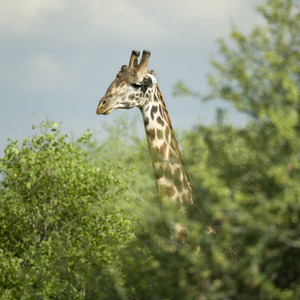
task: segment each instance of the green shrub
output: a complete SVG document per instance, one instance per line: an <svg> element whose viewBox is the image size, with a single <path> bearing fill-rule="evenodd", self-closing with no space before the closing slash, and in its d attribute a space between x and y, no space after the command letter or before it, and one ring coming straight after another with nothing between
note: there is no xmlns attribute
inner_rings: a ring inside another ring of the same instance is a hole
<svg viewBox="0 0 300 300"><path fill-rule="evenodd" d="M123 280L122 275L117 273L118 262L122 256L122 248L133 239L131 218L118 206L119 196L127 187L125 182L106 168L94 164L82 149L89 139L90 133L83 134L77 144L70 142L67 136L61 134L57 123L41 125L41 134L23 141L22 146L11 140L5 151L5 157L0 159L0 168L3 178L0 188L0 293L2 299L112 299L117 294L115 287Z"/></svg>

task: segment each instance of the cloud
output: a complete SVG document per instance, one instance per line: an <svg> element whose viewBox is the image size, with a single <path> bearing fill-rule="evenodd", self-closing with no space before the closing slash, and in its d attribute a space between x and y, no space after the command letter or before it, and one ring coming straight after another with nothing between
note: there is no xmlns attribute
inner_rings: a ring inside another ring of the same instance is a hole
<svg viewBox="0 0 300 300"><path fill-rule="evenodd" d="M111 52L119 53L121 48L128 52L133 48L141 49L146 48L155 51L174 51L178 50L199 53L205 48L211 48L215 39L229 33L230 29L229 19L235 20L241 30L252 25L258 17L253 9L249 11L249 2L256 4L259 0L244 1L240 0L212 0L208 1L190 0L151 0L153 1L127 0L101 1L97 0L32 0L28 1L18 0L4 1L0 13L0 38L2 34L3 53L10 65L4 66L0 72L2 82L14 82L15 78L20 78L19 83L20 87L36 90L56 88L63 89L62 82L66 88L78 82L78 71L73 73L73 65L79 65L78 60L102 60L97 51L107 54ZM107 61L103 58L102 64Z"/></svg>
<svg viewBox="0 0 300 300"><path fill-rule="evenodd" d="M99 32L106 32L106 35L117 36L124 39L142 38L147 39L159 38L167 33L165 26L162 26L161 22L157 22L149 12L147 8L149 5L147 2L141 1L137 4L132 1L128 1L120 0L100 2L95 0L89 2L89 5L84 6L84 18L90 28Z"/></svg>
<svg viewBox="0 0 300 300"><path fill-rule="evenodd" d="M24 65L23 70L29 73L26 79L23 83L27 89L30 89L36 91L42 90L47 91L55 89L56 90L63 90L71 88L78 83L73 73L67 67L63 62L61 62L56 58L48 54L40 54L33 57Z"/></svg>
<svg viewBox="0 0 300 300"><path fill-rule="evenodd" d="M1 4L0 17L0 34L13 35L29 34L33 26L40 22L45 15L50 12L58 12L63 10L65 0L53 0L49 1L33 0L28 1L16 0L8 0L10 1L5 1Z"/></svg>
<svg viewBox="0 0 300 300"><path fill-rule="evenodd" d="M125 40L129 38L142 38L149 39L158 38L164 34L164 29L160 23L153 22L152 16L146 13L145 7L146 3L141 1L139 5L135 5L129 1L120 0L110 1L88 0L90 1L76 0L53 0L49 1L39 0L21 1L23 0L11 0L5 2L0 11L0 34L3 36L21 36L21 38L42 35L55 35L58 39L61 35L68 41L75 39L79 42L78 37L80 34L82 41L86 41L92 38L112 38L117 37L121 40Z"/></svg>
<svg viewBox="0 0 300 300"><path fill-rule="evenodd" d="M32 56L20 64L18 64L2 67L0 73L0 82L3 87L13 90L16 85L19 92L32 92L30 93L41 92L46 93L52 91L60 92L74 89L74 86L78 86L80 82L80 74L73 69L70 65L58 57L45 53L40 53ZM7 101L9 104L10 100L8 97ZM2 99L2 101L6 101L6 99Z"/></svg>
<svg viewBox="0 0 300 300"><path fill-rule="evenodd" d="M228 0L224 1L216 0L205 1L193 0L182 1L178 0L154 0L150 2L137 0L118 0L110 1L88 0L53 0L49 1L39 0L24 1L20 0L4 1L0 11L0 34L5 35L29 36L34 35L62 36L67 40L90 43L92 39L97 40L102 39L104 44L107 40L129 41L158 42L168 40L177 35L181 38L183 42L192 41L196 38L205 35L220 36L224 30L224 23L229 25L229 18L238 19L242 22L254 16L254 11L247 11L245 2L240 0ZM252 0L254 5L259 0ZM81 39L77 40L79 35Z"/></svg>
<svg viewBox="0 0 300 300"><path fill-rule="evenodd" d="M158 19L162 21L165 17L165 21L168 25L168 34L180 37L181 41L187 43L187 45L200 44L205 39L209 38L213 40L228 33L230 30L230 25L231 21L236 22L242 30L248 30L249 24L253 24L259 18L254 9L249 10L249 6L252 2L253 9L258 0L251 0L247 2L239 0L225 0L227 1L217 0L203 1L195 0L179 1L175 0L161 1L155 0L155 3L161 2L161 10Z"/></svg>

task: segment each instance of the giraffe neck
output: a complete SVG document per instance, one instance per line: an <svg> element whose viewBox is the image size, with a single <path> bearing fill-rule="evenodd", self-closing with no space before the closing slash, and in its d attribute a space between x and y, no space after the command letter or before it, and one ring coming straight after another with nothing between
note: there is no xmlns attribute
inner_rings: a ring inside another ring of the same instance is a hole
<svg viewBox="0 0 300 300"><path fill-rule="evenodd" d="M182 203L193 203L193 196L192 185L182 162L181 153L176 139L173 130L163 97L157 85L156 85L149 100L141 109L144 121L145 129L152 161L156 184L159 196L162 201L174 201Z"/></svg>

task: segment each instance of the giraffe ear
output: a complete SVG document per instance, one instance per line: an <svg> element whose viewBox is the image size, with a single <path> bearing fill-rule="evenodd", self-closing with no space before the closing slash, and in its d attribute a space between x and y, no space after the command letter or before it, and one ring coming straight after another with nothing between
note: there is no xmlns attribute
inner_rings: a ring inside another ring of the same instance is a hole
<svg viewBox="0 0 300 300"><path fill-rule="evenodd" d="M146 92L148 88L152 88L153 84L153 82L151 78L147 76L148 77L146 77L143 79L141 89L144 94Z"/></svg>
<svg viewBox="0 0 300 300"><path fill-rule="evenodd" d="M143 84L148 87L152 87L153 86L153 82L151 78L147 76L147 78L146 76L143 80Z"/></svg>

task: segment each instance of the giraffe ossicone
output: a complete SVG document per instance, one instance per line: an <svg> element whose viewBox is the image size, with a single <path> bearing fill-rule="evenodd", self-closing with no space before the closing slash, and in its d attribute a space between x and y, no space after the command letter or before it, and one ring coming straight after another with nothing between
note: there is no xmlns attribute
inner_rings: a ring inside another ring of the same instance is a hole
<svg viewBox="0 0 300 300"><path fill-rule="evenodd" d="M147 138L153 166L154 175L159 196L162 202L171 201L182 203L193 203L193 188L186 170L183 165L181 154L178 144L174 134L170 118L168 114L164 100L158 86L154 71L148 70L148 63L151 52L144 50L139 64L138 61L139 51L132 51L128 67L124 64L114 80L108 88L106 93L100 101L97 108L96 113L106 115L110 113L115 109L129 109L134 107L138 107L142 114Z"/></svg>

